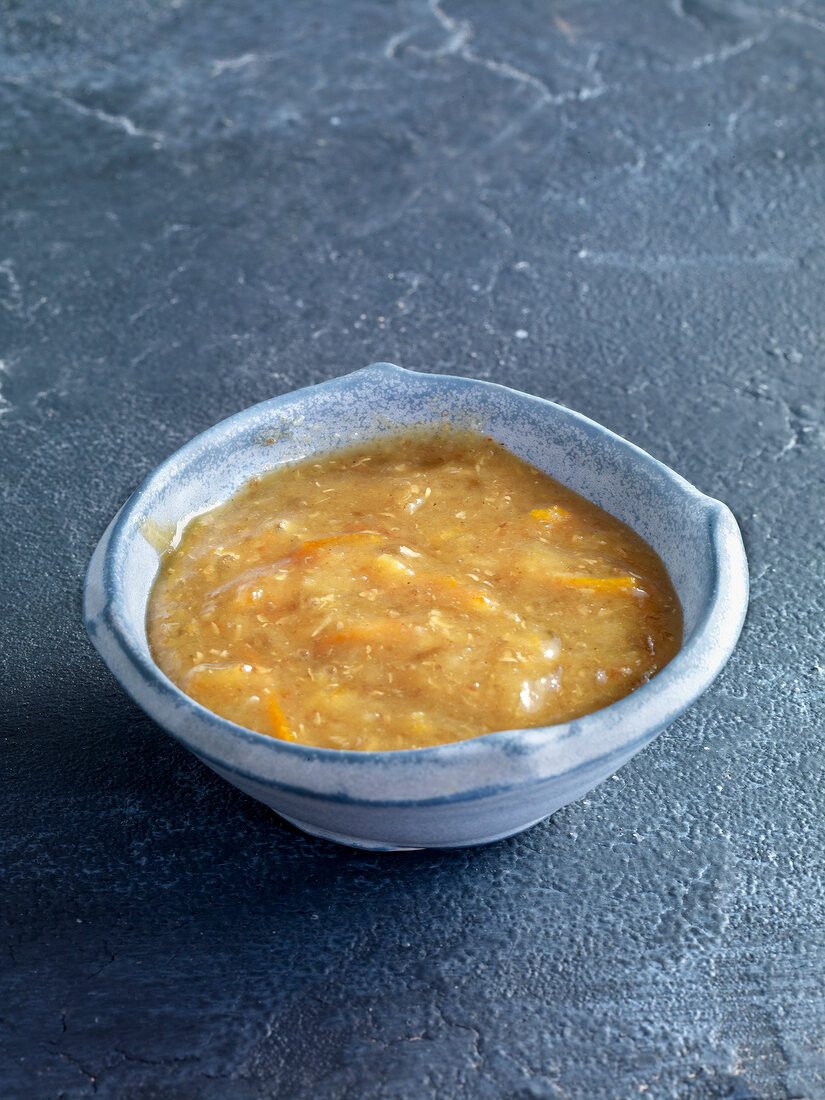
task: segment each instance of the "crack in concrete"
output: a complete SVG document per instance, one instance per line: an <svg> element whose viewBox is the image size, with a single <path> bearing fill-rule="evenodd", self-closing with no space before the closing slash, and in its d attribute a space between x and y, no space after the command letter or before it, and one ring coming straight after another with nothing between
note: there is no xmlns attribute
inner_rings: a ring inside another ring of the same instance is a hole
<svg viewBox="0 0 825 1100"><path fill-rule="evenodd" d="M72 112L81 116L93 118L109 126L115 127L130 137L151 139L159 148L168 139L164 133L145 129L134 123L128 116L113 114L102 109L90 107L57 89L51 88L41 88L19 77L6 76L1 79L6 83L28 90L33 88L52 100L62 104Z"/></svg>
<svg viewBox="0 0 825 1100"><path fill-rule="evenodd" d="M8 366L4 360L0 359L0 417L8 414L13 408L11 401L5 395L3 391L3 377L9 378L10 374Z"/></svg>
<svg viewBox="0 0 825 1100"><path fill-rule="evenodd" d="M599 97L609 90L597 70L595 84L555 94L542 79L511 63L482 55L471 48L470 43L474 34L472 25L469 21L456 19L443 9L440 0L428 0L428 9L448 36L444 44L433 51L425 51L413 45L408 49L422 56L435 59L455 55L469 64L482 67L508 80L531 89L539 95L538 103L557 106L577 102L585 102ZM414 34L416 28L407 28L390 37L384 48L384 57L394 59L400 46ZM588 63L585 71L593 71Z"/></svg>
<svg viewBox="0 0 825 1100"><path fill-rule="evenodd" d="M77 1068L83 1075L87 1077L91 1085L93 1093L97 1093L98 1089L97 1084L97 1076L90 1070L78 1059L64 1051L56 1051L58 1056Z"/></svg>
<svg viewBox="0 0 825 1100"><path fill-rule="evenodd" d="M10 313L19 314L23 313L23 294L21 285L15 274L12 260L8 258L0 262L0 276L4 277L8 286L7 295L0 295L0 305Z"/></svg>
<svg viewBox="0 0 825 1100"><path fill-rule="evenodd" d="M438 1002L433 1002L433 1009L446 1027L450 1029L456 1029L470 1034L475 1061L474 1069L479 1069L484 1061L484 1040L481 1030L473 1024L460 1022L449 1017L442 1006Z"/></svg>
<svg viewBox="0 0 825 1100"><path fill-rule="evenodd" d="M245 68L259 61L267 61L272 59L274 55L268 54L261 54L253 52L249 52L233 58L220 59L216 59L211 62L211 77L217 77L228 71L237 71Z"/></svg>
<svg viewBox="0 0 825 1100"><path fill-rule="evenodd" d="M104 961L100 967L89 975L91 977L95 977L99 975L113 963L115 962L116 955L111 951L108 945L104 940L104 949L109 957Z"/></svg>
<svg viewBox="0 0 825 1100"><path fill-rule="evenodd" d="M749 94L742 102L739 106L732 111L728 113L725 124L725 134L728 139L734 139L736 129L743 115L754 105L756 98L755 94Z"/></svg>
<svg viewBox="0 0 825 1100"><path fill-rule="evenodd" d="M592 84L555 93L543 80L512 63L483 55L474 50L470 44L475 34L471 22L453 17L443 8L441 0L428 0L428 10L448 35L444 44L430 52L411 45L409 50L427 58L438 58L455 55L469 64L479 66L504 78L526 87L537 93L539 100L529 108L528 116L541 106L562 106L569 103L582 103L599 98L607 93L623 90L621 84L606 84L596 64L601 47L594 48L585 65L585 72L593 74L594 80ZM686 62L665 67L665 71L690 73L725 62L750 50L767 40L771 32L767 29L693 58ZM415 33L416 27L402 29L391 37L384 46L384 56L394 60L399 49ZM672 0L671 9L677 17L696 24L696 20L684 12L681 0ZM521 124L521 118L510 123L494 141L499 140ZM825 22L817 28L825 30Z"/></svg>
<svg viewBox="0 0 825 1100"><path fill-rule="evenodd" d="M825 33L825 21L817 19L807 13L790 8L784 7L777 10L777 16L787 21L810 27L822 33Z"/></svg>
<svg viewBox="0 0 825 1100"><path fill-rule="evenodd" d="M127 116L111 114L101 109L89 107L76 100L57 91L51 91L50 95L76 113L86 117L91 117L105 124L119 129L131 137L144 137L152 140L160 146L166 139L165 135L159 132L150 131L136 125Z"/></svg>
<svg viewBox="0 0 825 1100"><path fill-rule="evenodd" d="M710 267L762 267L779 270L790 270L799 264L794 258L773 252L763 252L751 256L731 254L705 254L694 256L682 256L675 254L662 254L651 257L618 251L604 252L580 249L576 256L580 261L596 266L639 271L650 274L662 272L699 269Z"/></svg>
<svg viewBox="0 0 825 1100"><path fill-rule="evenodd" d="M699 70L715 64L719 64L748 51L767 40L770 32L766 30L758 34L747 37L734 44L722 47L716 51L712 51L694 58L688 62L670 67L670 71L677 72L690 72Z"/></svg>
<svg viewBox="0 0 825 1100"><path fill-rule="evenodd" d="M169 1056L156 1059L145 1058L138 1055L131 1054L122 1048L116 1046L112 1051L127 1062L156 1067L183 1064L189 1064L201 1061L201 1056L196 1054L180 1056Z"/></svg>
<svg viewBox="0 0 825 1100"><path fill-rule="evenodd" d="M683 0L670 0L669 7L675 16L697 28L703 33L707 30L700 20L695 16L685 12L684 7Z"/></svg>
<svg viewBox="0 0 825 1100"><path fill-rule="evenodd" d="M788 438L779 451L773 457L773 461L779 461L788 453L801 446L825 447L825 427L806 415L802 410L794 408L782 394L776 394L773 399L782 412L788 434Z"/></svg>

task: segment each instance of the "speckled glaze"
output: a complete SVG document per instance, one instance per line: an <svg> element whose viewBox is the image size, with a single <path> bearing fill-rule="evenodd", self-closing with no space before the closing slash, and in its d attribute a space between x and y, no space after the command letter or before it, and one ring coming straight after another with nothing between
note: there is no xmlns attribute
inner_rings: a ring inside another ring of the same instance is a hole
<svg viewBox="0 0 825 1100"><path fill-rule="evenodd" d="M730 656L740 632L747 607L748 567L737 523L725 505L706 496L643 451L581 415L541 399L482 381L412 372L381 362L347 376L257 404L199 435L160 466L131 497L110 524L94 552L86 578L83 613L91 639L118 680L143 709L216 772L305 831L348 845L378 850L473 846L516 834L587 792L635 754L706 689ZM206 710L174 686L154 665L146 640L145 609L160 557L143 533L147 524L172 531L194 514L220 503L250 477L284 462L403 426L444 419L481 430L631 525L657 550L669 571L684 609L684 648L653 681L608 708L568 723L535 729L501 731L463 742L422 749L382 753L327 750L278 741L240 727Z"/></svg>

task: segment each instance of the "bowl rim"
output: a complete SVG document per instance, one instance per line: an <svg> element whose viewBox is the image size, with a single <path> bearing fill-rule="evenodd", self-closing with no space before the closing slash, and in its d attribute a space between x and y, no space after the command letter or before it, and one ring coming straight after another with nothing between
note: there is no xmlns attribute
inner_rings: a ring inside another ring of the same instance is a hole
<svg viewBox="0 0 825 1100"><path fill-rule="evenodd" d="M318 794L316 785L297 786L274 779L261 780L260 772L231 763L198 745L196 738L170 726L119 674L98 628L104 624L116 649L140 684L149 682L161 698L213 730L284 760L303 761L317 768L343 765L347 772L369 773L426 764L473 773L473 765L492 753L547 759L561 745L594 750L575 753L575 762L555 773L566 776L611 757L626 759L654 737L703 693L727 662L741 631L747 610L749 570L737 521L724 503L705 494L646 451L584 415L551 401L501 384L473 378L411 370L380 361L356 371L266 399L225 418L187 441L150 472L118 511L97 546L83 584L84 619L89 636L127 693L164 729L205 760L236 775L298 793ZM324 748L283 741L238 725L199 704L169 680L149 656L133 645L123 591L123 560L145 517L144 501L159 482L173 474L183 459L200 453L203 457L257 414L291 405L318 389L340 389L370 374L385 381L402 376L426 387L445 383L481 387L494 395L504 393L545 408L584 427L624 450L638 465L657 472L705 516L714 566L714 587L688 641L658 675L618 701L568 722L545 726L498 730L459 741L412 749L370 750ZM497 785L486 784L431 797L373 799L341 790L324 795L337 801L396 806L480 798L514 786L512 779ZM532 778L548 778L544 768Z"/></svg>

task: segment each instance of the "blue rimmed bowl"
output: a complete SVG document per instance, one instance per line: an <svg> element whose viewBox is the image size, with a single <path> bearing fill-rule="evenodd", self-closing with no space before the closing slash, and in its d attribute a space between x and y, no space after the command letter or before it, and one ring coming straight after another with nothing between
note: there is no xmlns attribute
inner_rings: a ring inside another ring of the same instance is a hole
<svg viewBox="0 0 825 1100"><path fill-rule="evenodd" d="M648 454L583 416L542 399L478 380L413 372L378 363L350 375L257 404L197 436L152 473L113 519L92 556L84 591L84 616L90 637L112 672L135 701L154 719L221 776L307 832L351 846L378 849L458 847L485 843L520 832L591 789L634 755L705 690L729 658L744 622L748 589L747 563L738 526L727 506L704 495ZM482 431L627 523L653 546L667 567L684 609L684 634L682 651L653 679L617 703L569 723L533 729L499 731L462 742L406 751L362 752L314 748L276 740L238 726L200 706L168 680L151 658L145 627L146 608L164 539L171 543L190 517L224 501L248 479L281 464L403 427L442 421Z"/></svg>

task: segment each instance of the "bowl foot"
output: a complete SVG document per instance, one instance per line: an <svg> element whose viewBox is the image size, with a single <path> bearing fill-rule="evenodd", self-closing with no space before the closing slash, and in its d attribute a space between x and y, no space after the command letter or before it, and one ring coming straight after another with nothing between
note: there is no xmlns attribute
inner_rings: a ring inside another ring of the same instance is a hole
<svg viewBox="0 0 825 1100"><path fill-rule="evenodd" d="M418 851L423 849L419 847L401 847L363 838L353 837L328 831L291 817L282 813L278 815L300 830L310 835L355 849L382 852Z"/></svg>

